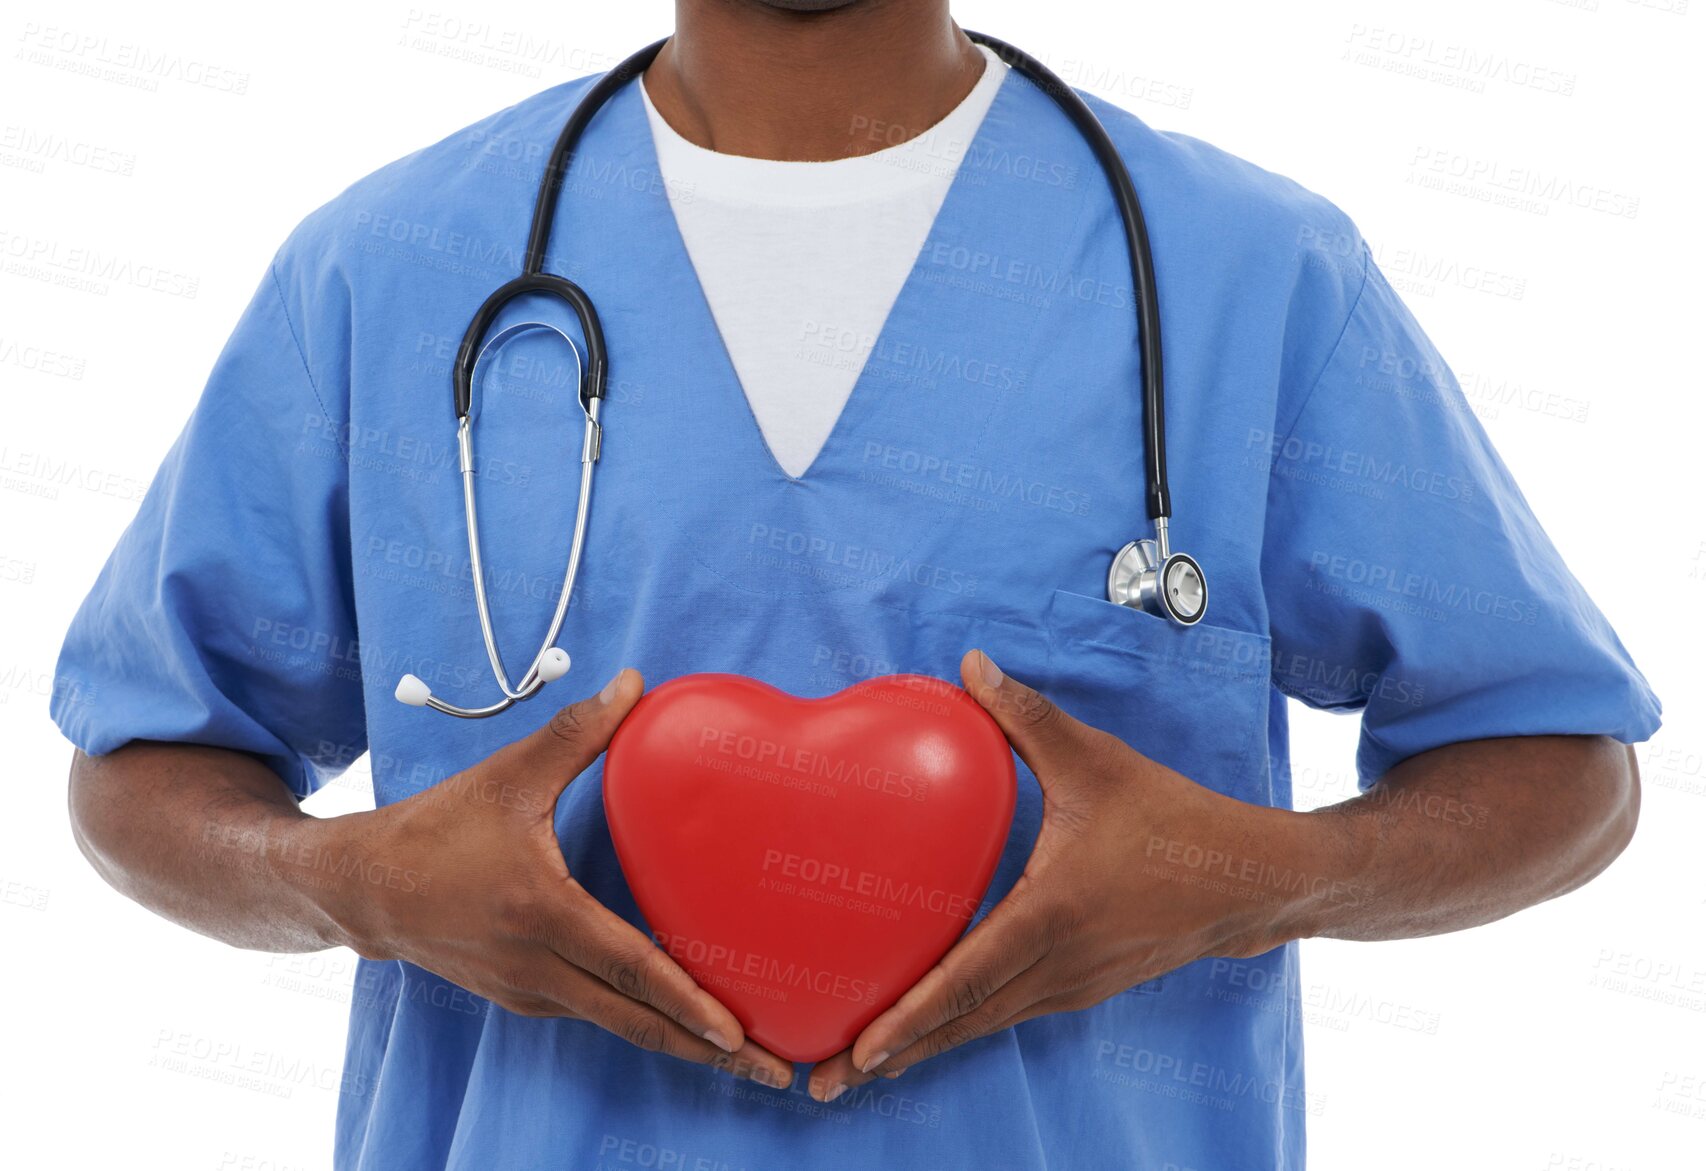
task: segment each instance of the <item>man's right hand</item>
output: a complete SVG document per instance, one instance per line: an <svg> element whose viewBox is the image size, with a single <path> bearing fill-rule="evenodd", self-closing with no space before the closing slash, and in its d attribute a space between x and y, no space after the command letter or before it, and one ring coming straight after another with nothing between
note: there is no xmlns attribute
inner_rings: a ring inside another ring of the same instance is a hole
<svg viewBox="0 0 1706 1171"><path fill-rule="evenodd" d="M598 903L570 874L554 828L554 807L565 788L604 751L613 733L644 690L639 673L625 669L601 693L560 710L545 727L427 790L374 811L313 822L315 871L358 876L315 891L314 898L343 932L346 944L368 959L408 961L520 1015L584 1019L640 1047L712 1065L773 1087L791 1084L793 1066L747 1040L737 1019L640 932Z"/></svg>

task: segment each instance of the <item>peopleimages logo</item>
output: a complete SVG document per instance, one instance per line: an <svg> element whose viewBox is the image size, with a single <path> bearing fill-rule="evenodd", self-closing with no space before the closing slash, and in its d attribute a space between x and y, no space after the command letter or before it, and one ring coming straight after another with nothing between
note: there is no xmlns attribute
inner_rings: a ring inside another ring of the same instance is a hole
<svg viewBox="0 0 1706 1171"><path fill-rule="evenodd" d="M1362 884L1299 871L1256 858L1242 858L1224 851L1152 834L1145 850L1145 858L1161 858L1170 866L1247 886L1254 895L1275 892L1294 894L1302 892L1331 903L1352 906L1360 905L1370 893Z"/></svg>
<svg viewBox="0 0 1706 1171"><path fill-rule="evenodd" d="M939 271L952 271L1006 285L1014 286L1049 297L1060 295L1082 302L1120 309L1132 304L1130 291L1124 286L1108 280L1055 268L1018 256L1012 256L943 241L928 242L920 256L920 264Z"/></svg>
<svg viewBox="0 0 1706 1171"><path fill-rule="evenodd" d="M866 546L851 544L798 531L775 528L762 523L753 523L748 534L748 545L769 559L760 563L780 568L792 568L787 563L772 555L781 555L823 572L813 576L878 585L886 581L905 582L969 598L977 592L978 579L959 570L911 559Z"/></svg>
<svg viewBox="0 0 1706 1171"><path fill-rule="evenodd" d="M943 455L918 451L876 441L866 441L863 457L864 462L884 472L894 472L923 481L934 481L948 488L989 497L997 501L1011 501L1074 515L1087 515L1091 509L1088 494L1079 490L1032 479L1010 470L1001 470Z"/></svg>
<svg viewBox="0 0 1706 1171"><path fill-rule="evenodd" d="M705 726L700 729L698 748L754 765L767 766L832 783L848 783L871 791L923 801L929 792L926 780L882 767L831 756L812 749L783 743L769 738Z"/></svg>
<svg viewBox="0 0 1706 1171"><path fill-rule="evenodd" d="M1320 551L1311 554L1310 563L1314 572L1352 585L1416 600L1444 609L1464 611L1526 625L1533 625L1539 618L1539 606L1532 601L1514 598L1492 591L1442 581L1430 575L1408 571L1398 567Z"/></svg>
<svg viewBox="0 0 1706 1171"><path fill-rule="evenodd" d="M1135 1075L1132 1085L1184 1101L1228 1109L1242 1099L1315 1115L1321 1114L1326 1100L1318 1095L1306 1096L1302 1086L1172 1053L1104 1039L1096 1044L1096 1060L1099 1066Z"/></svg>
<svg viewBox="0 0 1706 1171"><path fill-rule="evenodd" d="M843 863L819 859L776 849L766 849L761 867L764 872L776 874L798 882L900 908L914 909L967 921L975 915L979 905L977 899L860 869Z"/></svg>
<svg viewBox="0 0 1706 1171"><path fill-rule="evenodd" d="M753 981L775 1000L786 1001L790 991L804 991L820 996L868 1005L875 1004L879 988L877 983L790 961L785 961L732 947L665 932L654 932L653 939L673 959L689 970L699 983L725 986L731 981Z"/></svg>
<svg viewBox="0 0 1706 1171"><path fill-rule="evenodd" d="M1402 460L1344 448L1294 435L1281 436L1265 429L1252 428L1247 431L1246 446L1251 451L1265 451L1274 475L1297 478L1299 469L1310 469L1380 486L1397 486L1450 501L1471 502L1476 498L1476 486L1468 480L1440 471L1408 464Z"/></svg>

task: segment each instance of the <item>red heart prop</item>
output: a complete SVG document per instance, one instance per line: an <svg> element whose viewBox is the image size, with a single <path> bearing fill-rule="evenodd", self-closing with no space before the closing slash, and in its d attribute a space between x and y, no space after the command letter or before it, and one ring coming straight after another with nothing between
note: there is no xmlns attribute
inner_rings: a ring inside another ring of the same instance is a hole
<svg viewBox="0 0 1706 1171"><path fill-rule="evenodd" d="M814 1062L848 1047L863 1027L899 998L954 944L980 906L1009 832L1017 789L1012 753L997 724L963 689L917 674L877 678L822 699L802 700L745 676L698 673L667 682L642 698L614 735L605 765L604 804L621 868L658 942L697 982L729 1008L756 1042L789 1061Z"/></svg>

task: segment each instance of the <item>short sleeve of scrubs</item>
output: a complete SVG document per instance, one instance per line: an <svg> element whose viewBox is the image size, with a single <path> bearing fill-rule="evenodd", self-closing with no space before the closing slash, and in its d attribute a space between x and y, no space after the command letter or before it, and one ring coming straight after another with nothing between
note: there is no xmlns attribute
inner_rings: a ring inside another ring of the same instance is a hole
<svg viewBox="0 0 1706 1171"><path fill-rule="evenodd" d="M253 753L270 765L300 798L319 788L365 749L365 720L348 551L347 474L339 429L327 411L306 365L276 266L270 268L215 365L200 401L72 623L58 663L51 712L63 732L88 754L104 754L138 739L207 745Z"/></svg>
<svg viewBox="0 0 1706 1171"><path fill-rule="evenodd" d="M1312 707L1363 711L1357 771L1364 788L1409 756L1456 741L1540 734L1602 734L1633 744L1658 728L1660 704L1602 614L1569 572L1493 447L1450 370L1365 249L1358 291L1338 342L1306 397L1269 437L1271 472L1262 569L1269 602L1275 684Z"/></svg>

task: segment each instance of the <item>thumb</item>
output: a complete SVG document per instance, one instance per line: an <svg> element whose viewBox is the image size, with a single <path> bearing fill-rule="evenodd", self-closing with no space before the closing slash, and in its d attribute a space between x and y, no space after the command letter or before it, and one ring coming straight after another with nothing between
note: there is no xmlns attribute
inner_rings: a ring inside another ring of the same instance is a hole
<svg viewBox="0 0 1706 1171"><path fill-rule="evenodd" d="M1062 710L1044 695L1004 673L984 651L972 649L962 658L961 669L964 687L995 720L1019 756L1039 779L1045 777L1045 764L1062 758L1075 750L1086 726Z"/></svg>
<svg viewBox="0 0 1706 1171"><path fill-rule="evenodd" d="M559 709L541 729L499 751L492 762L535 786L553 805L557 796L605 750L619 725L644 693L644 682L639 672L624 667L596 694Z"/></svg>

